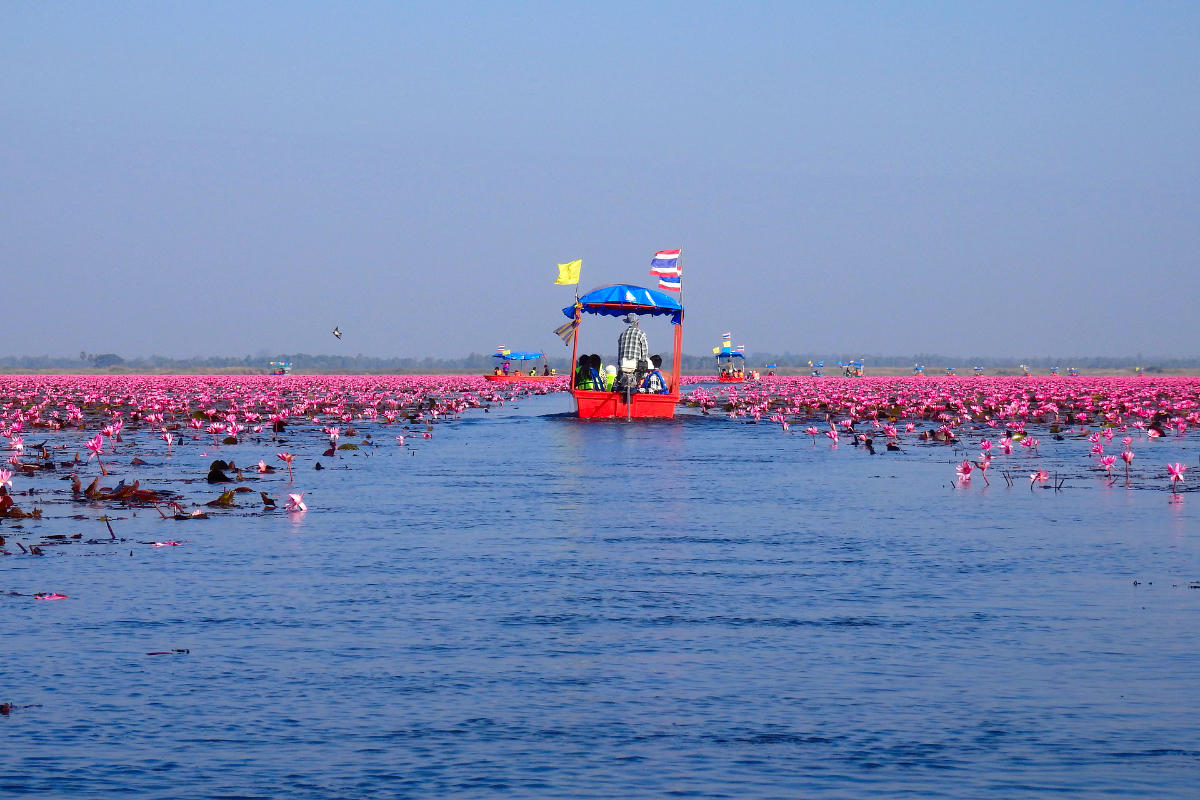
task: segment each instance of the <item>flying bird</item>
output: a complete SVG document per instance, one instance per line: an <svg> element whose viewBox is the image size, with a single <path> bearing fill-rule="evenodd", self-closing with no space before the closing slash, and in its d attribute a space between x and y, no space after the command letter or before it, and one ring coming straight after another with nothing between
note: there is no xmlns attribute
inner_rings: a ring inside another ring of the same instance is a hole
<svg viewBox="0 0 1200 800"><path fill-rule="evenodd" d="M335 327L332 332L335 337L340 340L342 338L342 334L338 326L335 325Z"/></svg>

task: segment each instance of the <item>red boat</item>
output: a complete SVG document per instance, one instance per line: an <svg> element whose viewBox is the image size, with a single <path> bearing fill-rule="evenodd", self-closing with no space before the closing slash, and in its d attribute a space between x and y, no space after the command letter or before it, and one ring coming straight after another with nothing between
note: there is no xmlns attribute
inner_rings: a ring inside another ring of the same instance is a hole
<svg viewBox="0 0 1200 800"><path fill-rule="evenodd" d="M733 350L730 339L726 338L721 347L713 349L716 357L716 367L718 374L718 383L742 383L746 379L744 354L740 350Z"/></svg>
<svg viewBox="0 0 1200 800"><path fill-rule="evenodd" d="M544 362L545 357L543 352L516 352L503 347L491 357L502 360L503 365L496 368L493 374L482 376L489 381L510 383L515 382L547 382L557 380L560 376L552 374L546 374L547 368ZM527 371L519 369L512 371L510 362L530 362L543 359L543 372L538 375L534 369Z"/></svg>
<svg viewBox="0 0 1200 800"><path fill-rule="evenodd" d="M563 309L564 315L573 320L575 329L572 353L572 370L578 362L579 329L583 314L618 317L628 314L647 316L667 316L673 325L673 355L667 393L659 394L571 389L576 415L581 419L672 419L679 400L683 307L677 299L665 293L631 285L617 284L595 289L579 298L574 305Z"/></svg>

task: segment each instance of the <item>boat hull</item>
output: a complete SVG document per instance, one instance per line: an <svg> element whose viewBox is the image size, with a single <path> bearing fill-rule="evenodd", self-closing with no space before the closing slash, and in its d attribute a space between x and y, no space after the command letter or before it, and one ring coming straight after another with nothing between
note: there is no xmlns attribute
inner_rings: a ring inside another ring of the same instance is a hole
<svg viewBox="0 0 1200 800"><path fill-rule="evenodd" d="M559 380L564 376L554 375L549 376L539 375L535 376L531 375L484 375L483 377L487 380L495 382L513 383L514 382L549 382Z"/></svg>
<svg viewBox="0 0 1200 800"><path fill-rule="evenodd" d="M741 383L745 381L744 376L740 377L737 376L721 375L718 378L718 382L723 383Z"/></svg>
<svg viewBox="0 0 1200 800"><path fill-rule="evenodd" d="M581 419L669 419L674 417L679 397L678 393L664 394L631 394L629 406L625 401L626 397L625 393L581 390L572 390L576 414Z"/></svg>

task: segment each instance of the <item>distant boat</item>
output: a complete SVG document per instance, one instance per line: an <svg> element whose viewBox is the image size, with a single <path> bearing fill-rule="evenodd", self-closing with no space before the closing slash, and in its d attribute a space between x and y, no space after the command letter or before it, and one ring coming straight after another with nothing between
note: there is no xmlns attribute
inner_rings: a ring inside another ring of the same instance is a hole
<svg viewBox="0 0 1200 800"><path fill-rule="evenodd" d="M543 352L517 352L502 350L494 354L493 358L503 360L503 365L496 368L493 374L485 375L485 379L495 382L528 382L551 381L556 380L559 376L552 374L537 373L536 367L526 371L506 369L511 361L527 362L545 358Z"/></svg>
<svg viewBox="0 0 1200 800"><path fill-rule="evenodd" d="M731 333L726 333L722 338L722 345L713 348L713 353L715 357L718 381L722 383L740 383L745 381L746 377L744 345L733 347Z"/></svg>

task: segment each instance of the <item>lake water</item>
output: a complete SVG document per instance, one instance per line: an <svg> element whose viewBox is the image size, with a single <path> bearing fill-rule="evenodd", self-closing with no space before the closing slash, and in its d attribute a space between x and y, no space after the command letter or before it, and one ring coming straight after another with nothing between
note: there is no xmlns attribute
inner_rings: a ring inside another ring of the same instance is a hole
<svg viewBox="0 0 1200 800"><path fill-rule="evenodd" d="M62 591L66 602L0 596L0 696L17 707L0 722L0 795L95 797L461 797L998 798L1051 796L1195 798L1200 787L1200 623L1200 494L1185 493L1172 503L1164 480L1127 491L1083 470L1088 442L1043 440L1041 457L1013 454L1024 471L1011 489L993 469L990 487L952 488L954 449L924 444L873 456L859 448L689 411L675 421L649 424L583 423L562 415L570 400L562 394L530 398L437 427L433 439L399 446L381 431L378 446L299 468L294 482L311 508L305 515L259 512L254 504L201 521L174 522L145 509L114 521L115 543L93 513L77 521L70 505L48 506L46 528L100 542L48 548L48 556L0 558L4 592ZM201 474L212 457L270 458L278 447L179 450L170 468ZM1135 466L1196 457L1193 438L1143 447ZM1071 474L1062 491L1029 487L1027 464ZM288 476L280 472L255 487L283 493ZM138 543L170 538L186 544L159 548ZM216 493L201 482L189 490L199 499Z"/></svg>

